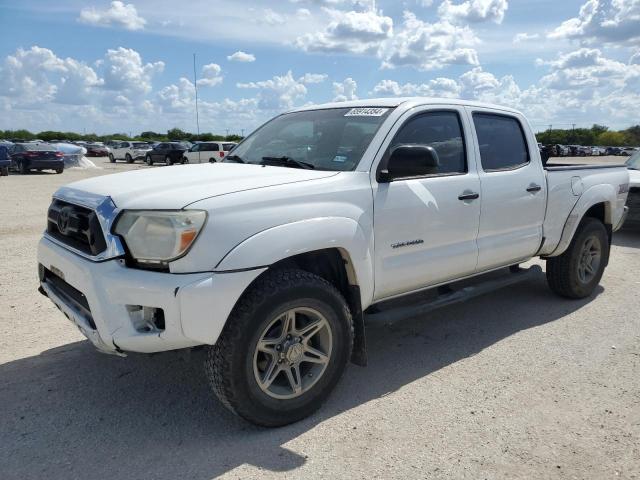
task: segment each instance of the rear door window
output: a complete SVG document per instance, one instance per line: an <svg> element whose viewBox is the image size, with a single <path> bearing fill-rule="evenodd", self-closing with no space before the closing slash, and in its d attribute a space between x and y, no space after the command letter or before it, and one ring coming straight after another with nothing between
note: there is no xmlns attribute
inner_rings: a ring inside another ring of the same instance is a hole
<svg viewBox="0 0 640 480"><path fill-rule="evenodd" d="M530 159L525 136L519 120L511 116L485 113L474 113L473 118L478 140L482 167L485 172L490 172L516 169L529 163Z"/></svg>

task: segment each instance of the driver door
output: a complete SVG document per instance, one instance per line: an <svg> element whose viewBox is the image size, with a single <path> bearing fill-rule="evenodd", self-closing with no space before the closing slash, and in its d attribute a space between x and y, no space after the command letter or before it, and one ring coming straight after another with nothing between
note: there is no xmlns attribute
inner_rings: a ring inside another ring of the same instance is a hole
<svg viewBox="0 0 640 480"><path fill-rule="evenodd" d="M404 178L395 178L387 183L379 183L374 169L372 182L374 186L375 284L375 301L474 274L478 257L477 237L480 215L480 184L469 134L471 129L465 110L457 105L409 111L394 127L385 148L382 163L389 158L394 148L400 145L414 145L431 146L437 153L440 165L429 174L408 175Z"/></svg>

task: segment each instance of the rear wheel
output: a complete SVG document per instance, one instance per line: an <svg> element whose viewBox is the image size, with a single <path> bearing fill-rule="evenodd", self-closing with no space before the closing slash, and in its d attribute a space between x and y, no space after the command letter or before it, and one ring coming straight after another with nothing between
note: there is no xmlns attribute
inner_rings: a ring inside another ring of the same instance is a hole
<svg viewBox="0 0 640 480"><path fill-rule="evenodd" d="M182 158L181 163L184 164L188 164L189 162L189 160L186 156Z"/></svg>
<svg viewBox="0 0 640 480"><path fill-rule="evenodd" d="M18 169L21 174L29 174L31 169L27 168L27 164L24 161L20 161L18 165Z"/></svg>
<svg viewBox="0 0 640 480"><path fill-rule="evenodd" d="M150 155L147 155L145 158L147 165L151 166L153 165L153 161Z"/></svg>
<svg viewBox="0 0 640 480"><path fill-rule="evenodd" d="M345 300L332 284L317 276L301 270L275 270L258 279L242 297L232 312L217 343L209 348L205 368L210 383L216 395L227 408L250 422L265 426L282 426L305 418L319 408L338 382L350 357L353 340L353 329L351 316Z"/></svg>
<svg viewBox="0 0 640 480"><path fill-rule="evenodd" d="M110 164L111 163L115 163L116 161L114 156L111 152L109 155Z"/></svg>
<svg viewBox="0 0 640 480"><path fill-rule="evenodd" d="M8 167L1 167L0 170L0 176L8 176Z"/></svg>
<svg viewBox="0 0 640 480"><path fill-rule="evenodd" d="M165 163L168 165L173 165L173 163L174 163L169 155L168 154L165 158Z"/></svg>
<svg viewBox="0 0 640 480"><path fill-rule="evenodd" d="M602 276L609 257L609 243L607 231L603 223L595 218L587 217L582 221L569 246L563 254L548 259L546 273L549 286L553 292L563 297L577 299L587 297L592 294Z"/></svg>
<svg viewBox="0 0 640 480"><path fill-rule="evenodd" d="M62 174L63 172L63 168L58 168L55 170L56 174Z"/></svg>
<svg viewBox="0 0 640 480"><path fill-rule="evenodd" d="M133 161L133 160L130 154L127 153L125 156L126 163L132 163Z"/></svg>

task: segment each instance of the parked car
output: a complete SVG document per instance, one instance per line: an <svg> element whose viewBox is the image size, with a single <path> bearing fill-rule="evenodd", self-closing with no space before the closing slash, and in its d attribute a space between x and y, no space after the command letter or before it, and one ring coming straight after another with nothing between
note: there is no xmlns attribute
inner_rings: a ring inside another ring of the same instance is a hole
<svg viewBox="0 0 640 480"><path fill-rule="evenodd" d="M168 165L172 165L175 163L184 163L184 153L188 150L182 143L168 142L161 142L155 146L145 154L145 160L148 165L152 165L156 162L163 162Z"/></svg>
<svg viewBox="0 0 640 480"><path fill-rule="evenodd" d="M605 150L605 154L609 156L617 156L621 154L622 149L619 147L607 147Z"/></svg>
<svg viewBox="0 0 640 480"><path fill-rule="evenodd" d="M603 147L599 147L595 146L591 148L590 156L601 156L605 155L605 150Z"/></svg>
<svg viewBox="0 0 640 480"><path fill-rule="evenodd" d="M232 142L202 142L194 144L188 151L187 149L184 154L185 163L210 163L222 161L228 153L236 144Z"/></svg>
<svg viewBox="0 0 640 480"><path fill-rule="evenodd" d="M103 157L109 155L109 150L103 145L92 143L88 143L82 146L87 150L86 157Z"/></svg>
<svg viewBox="0 0 640 480"><path fill-rule="evenodd" d="M9 152L10 144L6 143L0 143L0 176L7 176L8 174L9 167L11 164L11 157Z"/></svg>
<svg viewBox="0 0 640 480"><path fill-rule="evenodd" d="M338 382L348 362L367 364L363 311L384 301L431 288L436 295L439 287L504 267L513 267L538 255L546 260L546 274L551 291L566 298L584 298L594 293L609 259L610 237L623 222L630 173L622 166L542 166L533 131L522 114L512 109L468 101L396 98L354 101L304 107L273 118L246 138L215 168L203 164L181 169L153 169L85 179L56 191L47 215L48 225L38 249L40 288L99 350L119 355L205 346L206 370L213 391L231 411L256 424L275 427L299 420L317 410ZM87 223L88 231L73 226Z"/></svg>
<svg viewBox="0 0 640 480"><path fill-rule="evenodd" d="M60 175L64 169L64 164L63 153L58 151L52 146L48 144L30 143L15 144L10 153L11 157L11 168L23 174L27 174L32 170L53 170Z"/></svg>
<svg viewBox="0 0 640 480"><path fill-rule="evenodd" d="M149 144L145 142L133 141L123 141L112 144L111 151L109 155L111 163L115 163L118 160L124 160L128 163L132 163L136 160L141 159L141 160L145 159L146 154L152 149Z"/></svg>
<svg viewBox="0 0 640 480"><path fill-rule="evenodd" d="M629 156L633 155L636 151L636 149L632 147L624 147L626 148L622 148L621 151L620 155L625 156Z"/></svg>
<svg viewBox="0 0 640 480"><path fill-rule="evenodd" d="M640 228L640 151L636 151L625 163L629 171L629 175L630 179L629 184L629 191L627 199L628 216L625 223L625 227L630 227L636 229Z"/></svg>

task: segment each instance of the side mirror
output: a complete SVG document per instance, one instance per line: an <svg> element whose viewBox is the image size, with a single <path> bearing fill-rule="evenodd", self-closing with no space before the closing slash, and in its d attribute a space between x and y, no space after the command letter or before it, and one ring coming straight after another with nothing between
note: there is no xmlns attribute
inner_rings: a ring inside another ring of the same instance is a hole
<svg viewBox="0 0 640 480"><path fill-rule="evenodd" d="M440 164L437 152L433 147L425 145L399 145L392 150L386 163L378 172L377 179L379 183L387 183L392 181L397 178L401 178L421 176L436 173Z"/></svg>

